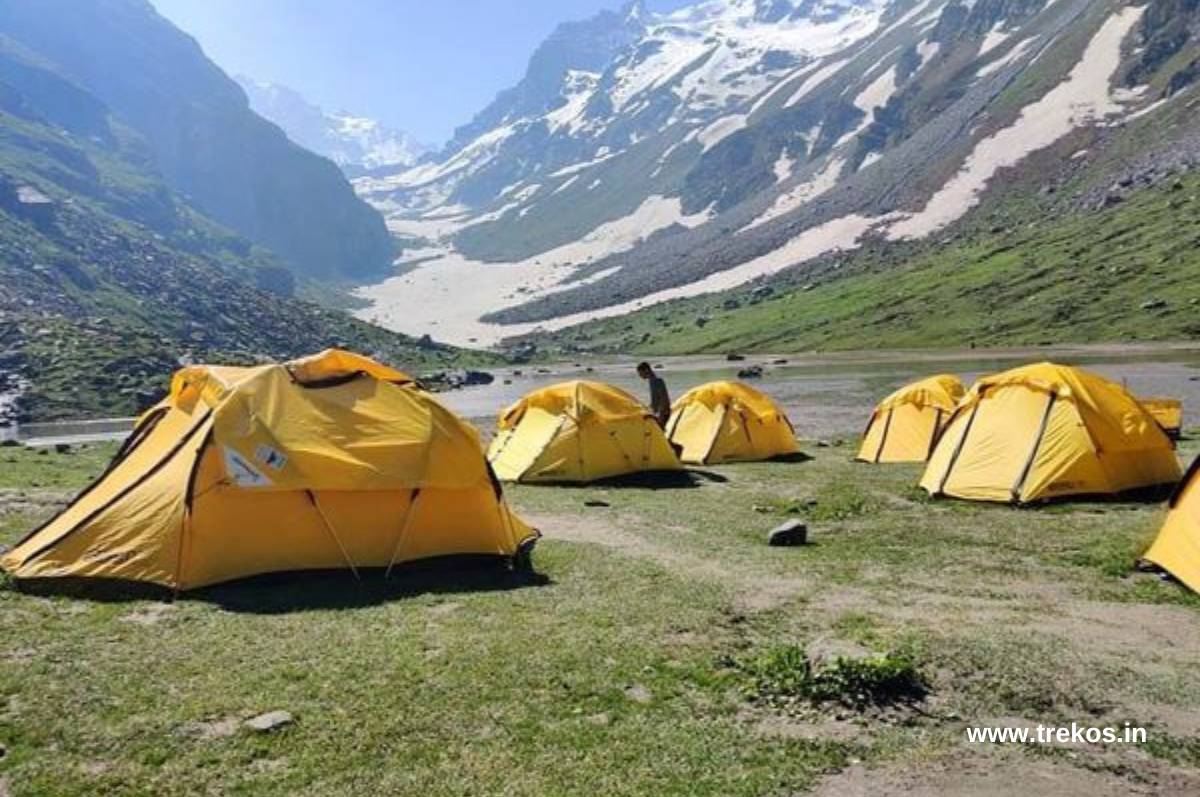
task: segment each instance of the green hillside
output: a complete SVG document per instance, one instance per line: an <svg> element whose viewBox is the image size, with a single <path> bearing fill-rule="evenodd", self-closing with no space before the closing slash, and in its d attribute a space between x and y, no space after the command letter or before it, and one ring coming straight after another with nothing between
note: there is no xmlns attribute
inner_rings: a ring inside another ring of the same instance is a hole
<svg viewBox="0 0 1200 797"><path fill-rule="evenodd" d="M0 417L14 413L20 421L132 414L164 389L170 373L182 363L204 361L243 363L291 357L339 344L417 371L470 361L459 351L395 335L294 297L324 291L293 275L281 258L218 225L168 185L157 169L146 140L56 65L21 45L0 35L0 301ZM9 398L20 393L13 413Z"/></svg>
<svg viewBox="0 0 1200 797"><path fill-rule="evenodd" d="M1038 202L1004 206L976 217L967 229L948 239L918 244L869 246L854 255L827 260L802 273L792 273L768 285L754 285L729 293L664 304L623 318L598 322L554 335L552 346L567 350L634 351L663 354L725 351L984 346L1077 342L1200 339L1200 175L1172 177L1100 210L1084 210L1043 221Z"/></svg>

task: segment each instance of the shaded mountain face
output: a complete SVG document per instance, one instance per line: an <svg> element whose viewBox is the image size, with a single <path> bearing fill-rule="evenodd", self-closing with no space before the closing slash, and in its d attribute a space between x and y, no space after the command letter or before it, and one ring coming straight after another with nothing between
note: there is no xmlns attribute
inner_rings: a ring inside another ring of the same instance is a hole
<svg viewBox="0 0 1200 797"><path fill-rule="evenodd" d="M1053 191L1082 170L1094 181L1133 179L1151 166L1122 161L1122 174L1108 156L1141 151L1174 169L1189 169L1200 17L1195 0L1161 0L1141 5L1109 0L729 0L696 3L669 14L650 14L637 6L584 23L584 30L622 30L606 63L584 66L561 51L571 48L563 30L556 38L556 67L539 73L535 102L516 103L507 92L443 153L406 171L356 182L361 194L390 216L392 228L424 243L404 283L363 293L376 304L364 315L400 329L414 320L395 311L405 300L436 301L438 284L445 279L486 278L488 263L508 263L507 278L521 289L493 291L491 306L446 307L444 330L457 323L462 335L493 342L541 327L554 329L675 299L726 291L753 281L827 264L876 241L891 252L910 240L940 240L965 219L1007 201L1014 176L1038 157L1040 183L1012 188L1019 200ZM1095 183L1065 209L1082 212L1095 203Z"/></svg>
<svg viewBox="0 0 1200 797"><path fill-rule="evenodd" d="M157 150L143 134L67 68L26 44L0 33L0 424L14 416L20 420L132 415L164 390L172 370L193 361L248 362L286 358L341 344L407 367L440 364L457 356L452 350L413 341L354 320L349 315L294 298L318 290L310 280L301 280L281 257L216 222L164 178ZM286 208L289 198L259 193L264 206ZM285 143L286 151L314 159Z"/></svg>
<svg viewBox="0 0 1200 797"><path fill-rule="evenodd" d="M395 249L381 217L357 198L335 165L292 144L279 129L252 113L241 89L205 57L195 42L158 15L145 0L8 0L0 5L0 34L35 54L106 107L144 141L150 165L170 187L188 196L203 213L241 235L276 252L299 273L324 279L361 278L387 269Z"/></svg>
<svg viewBox="0 0 1200 797"><path fill-rule="evenodd" d="M277 125L297 144L331 160L350 176L360 176L373 171L411 166L428 150L406 133L388 128L375 120L346 114L332 114L311 103L295 90L276 84L264 83L238 76L238 81L247 94L252 109L261 116Z"/></svg>

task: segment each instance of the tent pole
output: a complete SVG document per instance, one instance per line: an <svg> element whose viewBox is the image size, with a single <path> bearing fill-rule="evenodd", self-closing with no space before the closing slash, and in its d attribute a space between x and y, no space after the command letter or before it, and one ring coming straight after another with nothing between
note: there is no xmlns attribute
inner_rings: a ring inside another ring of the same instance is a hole
<svg viewBox="0 0 1200 797"><path fill-rule="evenodd" d="M887 439L894 414L894 408L889 408L888 413L881 436L880 444L876 453L875 462L877 464L881 461L886 445Z"/></svg>
<svg viewBox="0 0 1200 797"><path fill-rule="evenodd" d="M971 431L976 417L982 405L984 397L984 393L982 390L978 396L978 400L973 410L961 437L958 442L938 488L937 495L944 495L944 491L954 468L959 458Z"/></svg>
<svg viewBox="0 0 1200 797"><path fill-rule="evenodd" d="M1056 392L1051 392L1049 401L1040 424L1031 452L1019 476L1012 489L1012 502L1018 505L1021 501L1021 495L1036 459L1058 397Z"/></svg>
<svg viewBox="0 0 1200 797"><path fill-rule="evenodd" d="M412 518L415 513L415 507L418 499L421 494L421 488L416 488L413 492L395 547L389 560L387 568L385 572L385 580L389 578L406 540L410 527Z"/></svg>
<svg viewBox="0 0 1200 797"><path fill-rule="evenodd" d="M306 494L311 502L325 527L332 537L339 548L350 569L356 580L361 580L359 572L355 564L352 560L330 521L321 507L314 493L310 490L306 490Z"/></svg>
<svg viewBox="0 0 1200 797"><path fill-rule="evenodd" d="M931 459L943 432L942 421L943 412L939 407L936 411L935 424L934 429L927 452L927 461Z"/></svg>

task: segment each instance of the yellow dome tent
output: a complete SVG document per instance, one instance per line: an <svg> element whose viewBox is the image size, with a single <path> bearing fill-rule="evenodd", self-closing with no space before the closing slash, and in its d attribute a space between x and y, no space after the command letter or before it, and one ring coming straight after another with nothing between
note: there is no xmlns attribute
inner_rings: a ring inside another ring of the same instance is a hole
<svg viewBox="0 0 1200 797"><path fill-rule="evenodd" d="M760 461L797 453L799 449L794 430L785 413L772 399L744 384L725 381L704 385L691 390L676 402L667 429L670 441L682 450L681 458L684 462L696 464Z"/></svg>
<svg viewBox="0 0 1200 797"><path fill-rule="evenodd" d="M879 463L924 462L931 455L939 437L966 392L960 380L953 375L939 375L905 386L884 399L875 409L867 427L857 459L864 462Z"/></svg>
<svg viewBox="0 0 1200 797"><path fill-rule="evenodd" d="M1183 404L1179 399L1167 398L1148 398L1139 400L1142 405L1158 423L1172 440L1177 440L1181 437L1183 424Z"/></svg>
<svg viewBox="0 0 1200 797"><path fill-rule="evenodd" d="M533 483L583 483L641 472L678 471L682 466L650 411L626 392L608 385L583 380L553 386L531 393L502 414L488 456L497 475L503 480Z"/></svg>
<svg viewBox="0 0 1200 797"><path fill-rule="evenodd" d="M981 379L967 395L942 434L920 484L929 494L974 500L1023 503L1072 496L1110 495L1147 487L1175 484L1180 476L1180 467L1169 439L1145 409L1121 387L1089 372L1044 362Z"/></svg>
<svg viewBox="0 0 1200 797"><path fill-rule="evenodd" d="M453 554L517 556L538 536L509 511L485 461L478 433L417 387L408 376L356 355L334 351L288 364L246 368L200 366L183 369L174 376L169 397L143 417L105 474L58 516L17 545L0 563L16 579L88 577L153 583L181 591L263 573L319 569L390 567L401 562Z"/></svg>
<svg viewBox="0 0 1200 797"><path fill-rule="evenodd" d="M1194 591L1200 592L1200 458L1197 458L1171 500L1170 509L1165 525L1144 559L1164 569Z"/></svg>

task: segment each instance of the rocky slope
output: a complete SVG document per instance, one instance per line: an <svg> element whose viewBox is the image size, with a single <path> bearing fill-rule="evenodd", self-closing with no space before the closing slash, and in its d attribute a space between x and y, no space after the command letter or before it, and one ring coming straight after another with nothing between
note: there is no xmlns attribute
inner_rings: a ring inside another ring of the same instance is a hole
<svg viewBox="0 0 1200 797"><path fill-rule="evenodd" d="M458 362L459 352L399 336L292 297L306 287L277 255L220 225L200 210L199 203L176 190L159 170L155 146L71 71L21 42L0 33L0 416L41 419L133 413L165 388L165 378L182 363L204 360L247 362L294 356L333 345L347 345L415 370ZM285 211L290 198L259 193L260 199ZM8 19L14 4L2 5L0 18ZM142 79L149 84L157 73L147 67Z"/></svg>
<svg viewBox="0 0 1200 797"><path fill-rule="evenodd" d="M356 177L383 170L411 167L428 150L405 132L391 129L373 119L345 114L330 113L306 100L301 94L287 87L240 76L236 78L246 93L252 109L261 116L279 126L295 143L334 162L349 176Z"/></svg>
<svg viewBox="0 0 1200 797"><path fill-rule="evenodd" d="M818 271L866 247L900 264L909 241L937 242L1005 201L1039 195L1086 173L1090 188L1061 207L1063 212L1092 212L1105 201L1107 177L1137 176L1136 151L1151 133L1159 162L1185 171L1196 112L1189 102L1197 72L1197 3L1187 0L1135 4L1109 0L735 0L697 3L669 15L650 15L637 3L582 26L588 65L569 57L573 28L559 31L553 62L532 62L520 103L504 96L437 159L386 179L359 181L359 190L386 213L394 230L426 242L409 260L415 270L363 294L375 304L364 315L402 330L409 320L395 310L407 302L432 303L452 279L497 284L488 304L470 303L445 311L458 337L493 342L541 327L555 329L690 296L715 295L786 272ZM1013 179L1032 162L1040 163L1034 180ZM1108 169L1118 161L1129 164L1123 175Z"/></svg>
<svg viewBox="0 0 1200 797"><path fill-rule="evenodd" d="M365 278L388 268L396 249L380 216L359 200L335 165L292 144L281 131L252 112L240 87L205 57L197 44L155 12L147 0L8 0L0 5L0 36L31 53L103 106L146 145L140 157L169 187L185 195L208 217L278 254L299 273L324 279Z"/></svg>

